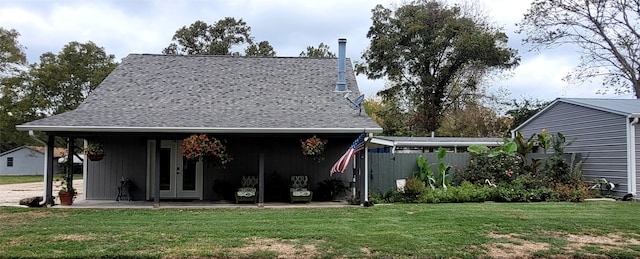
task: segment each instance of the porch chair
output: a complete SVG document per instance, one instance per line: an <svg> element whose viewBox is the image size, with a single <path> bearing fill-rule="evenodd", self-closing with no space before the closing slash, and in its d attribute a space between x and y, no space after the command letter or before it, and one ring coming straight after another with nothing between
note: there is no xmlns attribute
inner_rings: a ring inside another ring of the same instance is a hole
<svg viewBox="0 0 640 259"><path fill-rule="evenodd" d="M235 198L236 204L242 201L251 201L255 203L257 199L257 190L256 186L258 183L258 178L255 176L242 176L241 185L238 189L235 194Z"/></svg>
<svg viewBox="0 0 640 259"><path fill-rule="evenodd" d="M291 176L291 180L290 193L291 203L296 201L300 201L311 202L313 193L309 188L308 181L308 176L303 176L298 175L296 176Z"/></svg>

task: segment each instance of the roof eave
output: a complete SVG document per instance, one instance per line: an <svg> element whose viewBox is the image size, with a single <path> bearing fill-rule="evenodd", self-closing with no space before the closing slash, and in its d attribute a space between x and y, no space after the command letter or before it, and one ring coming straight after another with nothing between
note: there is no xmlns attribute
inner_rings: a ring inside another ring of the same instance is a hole
<svg viewBox="0 0 640 259"><path fill-rule="evenodd" d="M378 127L348 128L243 128L223 128L201 127L118 127L96 126L47 126L25 125L20 125L15 127L21 131L25 131L30 130L48 132L98 132L121 133L203 133L360 133L364 132L369 133L380 133L384 130Z"/></svg>

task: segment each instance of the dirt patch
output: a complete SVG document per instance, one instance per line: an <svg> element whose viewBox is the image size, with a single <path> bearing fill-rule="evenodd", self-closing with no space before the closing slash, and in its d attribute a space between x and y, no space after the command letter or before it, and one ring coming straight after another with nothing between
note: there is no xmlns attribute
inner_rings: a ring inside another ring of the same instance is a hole
<svg viewBox="0 0 640 259"><path fill-rule="evenodd" d="M287 240L267 238L254 238L256 237L250 239L248 244L242 247L232 249L233 252L242 255L250 256L251 254L262 251L270 251L275 252L278 254L277 258L308 258L317 257L319 254L315 244L307 244L300 246L296 246L297 240Z"/></svg>
<svg viewBox="0 0 640 259"><path fill-rule="evenodd" d="M487 255L492 258L530 258L535 252L549 249L549 244L529 241L523 239L514 234L497 234L491 233L487 236L494 239L500 239L495 242L484 247L487 249Z"/></svg>
<svg viewBox="0 0 640 259"><path fill-rule="evenodd" d="M55 241L89 241L94 240L96 239L95 235L91 234L86 234L82 235L76 234L69 234L65 235L59 234L61 235L56 235L51 238Z"/></svg>
<svg viewBox="0 0 640 259"><path fill-rule="evenodd" d="M640 241L634 238L624 237L622 233L611 233L605 236L576 235L570 234L565 236L566 240L571 243L567 247L574 251L581 250L587 246L595 247L603 251L608 251L621 249L626 250L628 245L640 245Z"/></svg>
<svg viewBox="0 0 640 259"><path fill-rule="evenodd" d="M568 253L580 253L584 256L589 257L600 257L600 255L590 254L583 249L586 247L594 247L601 251L622 250L632 250L626 247L629 245L640 245L640 239L629 237L623 237L624 233L613 233L603 236L580 235L557 233L546 233L544 234L560 240L566 240L568 244L562 249ZM487 252L487 256L493 258L532 258L534 253L541 251L548 250L551 244L528 241L515 234L501 234L489 233L488 237L496 240L491 244L484 246ZM554 258L564 258L566 255L555 255Z"/></svg>
<svg viewBox="0 0 640 259"><path fill-rule="evenodd" d="M46 218L54 216L59 217L62 215L60 214L54 214L51 212L44 210L35 209L32 211L16 213L10 213L0 214L0 222L3 222L2 225L7 226L19 226L23 225L28 224L42 218Z"/></svg>

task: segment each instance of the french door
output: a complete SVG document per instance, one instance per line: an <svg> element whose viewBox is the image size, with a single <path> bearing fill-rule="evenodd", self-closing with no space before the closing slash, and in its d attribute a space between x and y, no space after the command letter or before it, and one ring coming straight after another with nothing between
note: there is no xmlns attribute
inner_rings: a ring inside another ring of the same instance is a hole
<svg viewBox="0 0 640 259"><path fill-rule="evenodd" d="M161 140L159 157L160 161L160 176L159 180L160 186L160 198L167 199L177 198L175 199L186 198L202 199L202 173L203 169L202 161L195 161L189 160L183 157L180 149L181 140ZM156 156L155 141L149 141L148 146L148 167L149 191L149 197L154 197L155 193L153 192L155 185L155 162Z"/></svg>

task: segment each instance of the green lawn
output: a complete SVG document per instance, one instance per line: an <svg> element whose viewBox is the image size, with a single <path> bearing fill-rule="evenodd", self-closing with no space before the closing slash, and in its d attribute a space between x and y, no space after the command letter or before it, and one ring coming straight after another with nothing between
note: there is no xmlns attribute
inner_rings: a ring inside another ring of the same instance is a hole
<svg viewBox="0 0 640 259"><path fill-rule="evenodd" d="M41 175L19 175L15 176L11 175L2 175L4 176L0 176L0 185L9 184L25 183L38 182L42 182L43 180L43 176ZM81 174L74 174L74 179L83 179L83 175ZM56 179L61 177L61 175L55 175L54 178Z"/></svg>
<svg viewBox="0 0 640 259"><path fill-rule="evenodd" d="M604 255L616 257L640 257L640 226L637 222L640 211L640 203L630 202L536 203L489 203L455 204L410 204L378 205L368 208L360 207L313 209L123 209L38 209L0 208L0 257L249 257L415 257L546 256L557 255L583 257L593 255Z"/></svg>

